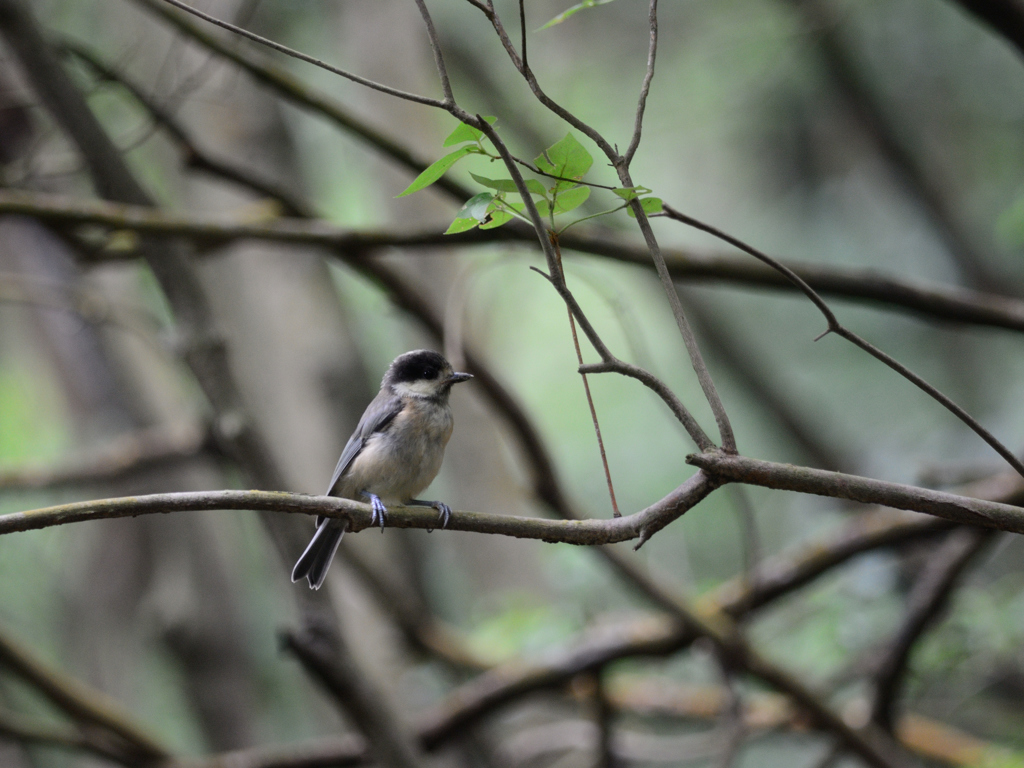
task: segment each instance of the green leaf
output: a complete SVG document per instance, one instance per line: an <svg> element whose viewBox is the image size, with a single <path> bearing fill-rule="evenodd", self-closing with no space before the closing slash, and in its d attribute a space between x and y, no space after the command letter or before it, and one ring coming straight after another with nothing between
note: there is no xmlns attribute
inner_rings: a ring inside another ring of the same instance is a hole
<svg viewBox="0 0 1024 768"><path fill-rule="evenodd" d="M471 173L472 178L482 185L496 190L502 192L511 192L515 193L518 191L514 182L510 179L491 179ZM546 191L543 185L538 181L534 179L526 179L525 182L527 188L532 194L545 195Z"/></svg>
<svg viewBox="0 0 1024 768"><path fill-rule="evenodd" d="M579 180L585 175L593 163L593 158L582 145L571 134L567 134L564 138L550 147L533 161L540 170L551 175L563 178Z"/></svg>
<svg viewBox="0 0 1024 768"><path fill-rule="evenodd" d="M583 1L571 7L552 19L540 28L541 30L546 29L562 22L581 10L612 2L614 0L583 0Z"/></svg>
<svg viewBox="0 0 1024 768"><path fill-rule="evenodd" d="M469 141L476 141L484 136L483 132L475 128L464 123L460 123L458 127L445 139L443 146L446 147ZM485 116L483 119L489 123L494 124L498 118L491 116Z"/></svg>
<svg viewBox="0 0 1024 768"><path fill-rule="evenodd" d="M444 234L455 234L471 230L479 225L481 223L475 218L455 218Z"/></svg>
<svg viewBox="0 0 1024 768"><path fill-rule="evenodd" d="M480 221L484 221L487 217L488 213L488 209L494 199L494 195L488 192L484 192L473 196L466 202L457 214L456 218L470 218Z"/></svg>
<svg viewBox="0 0 1024 768"><path fill-rule="evenodd" d="M639 200L642 210L648 215L662 212L663 208L662 199L655 197L647 197ZM632 208L631 207L626 209L628 215L632 218L637 218Z"/></svg>
<svg viewBox="0 0 1024 768"><path fill-rule="evenodd" d="M491 219L487 222L480 225L480 230L492 229L501 226L514 218L512 214L506 211L494 211L491 215Z"/></svg>
<svg viewBox="0 0 1024 768"><path fill-rule="evenodd" d="M460 148L436 161L429 166L402 192L397 197L403 197L418 191L434 183L461 158L471 153L480 153L479 147L471 145Z"/></svg>
<svg viewBox="0 0 1024 768"><path fill-rule="evenodd" d="M554 210L556 214L570 211L582 205L588 198L590 194L590 188L585 186L578 186L558 194L555 199Z"/></svg>
<svg viewBox="0 0 1024 768"><path fill-rule="evenodd" d="M612 191L624 200L629 201L642 195L650 193L652 190L642 186L634 186L632 187L617 188Z"/></svg>

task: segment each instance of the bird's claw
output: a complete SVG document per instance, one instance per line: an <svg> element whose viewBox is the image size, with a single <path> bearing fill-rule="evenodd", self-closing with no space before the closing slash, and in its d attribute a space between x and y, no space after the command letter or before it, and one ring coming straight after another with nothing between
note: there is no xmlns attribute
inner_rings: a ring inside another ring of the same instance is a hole
<svg viewBox="0 0 1024 768"><path fill-rule="evenodd" d="M378 524L383 532L387 516L387 509L379 497L370 493L370 501L372 509L371 518L371 527Z"/></svg>
<svg viewBox="0 0 1024 768"><path fill-rule="evenodd" d="M452 512L450 507L442 502L436 502L434 506L439 513L439 518L442 529L446 528L451 516Z"/></svg>

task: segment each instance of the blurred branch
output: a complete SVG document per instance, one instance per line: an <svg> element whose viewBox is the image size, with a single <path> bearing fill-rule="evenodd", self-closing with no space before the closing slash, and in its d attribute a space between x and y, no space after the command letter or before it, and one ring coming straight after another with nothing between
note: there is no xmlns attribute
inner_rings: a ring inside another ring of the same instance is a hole
<svg viewBox="0 0 1024 768"><path fill-rule="evenodd" d="M796 548L794 552L782 554L764 561L747 579L742 574L724 582L696 601L697 610L703 612L705 604L721 610L734 617L746 615L810 583L822 574L844 563L858 554L888 547L895 547L948 531L954 524L939 518L883 508L877 508L852 517L835 532L824 538L816 538Z"/></svg>
<svg viewBox="0 0 1024 768"><path fill-rule="evenodd" d="M159 323L156 318L143 312L127 308L110 301L98 291L90 290L79 282L68 282L60 280L42 279L22 273L0 273L0 302L32 306L76 315L84 323L107 326L132 334L162 357L168 357L168 348L158 340Z"/></svg>
<svg viewBox="0 0 1024 768"><path fill-rule="evenodd" d="M0 491L48 489L115 482L152 467L159 467L192 459L204 451L216 448L211 433L194 428L178 428L154 427L121 436L105 445L92 447L82 457L54 466L0 470Z"/></svg>
<svg viewBox="0 0 1024 768"><path fill-rule="evenodd" d="M182 353L215 410L222 439L242 466L257 483L266 487L284 487L283 478L267 447L247 416L232 372L227 362L223 340L216 333L211 310L198 277L184 250L176 243L147 240L142 244L143 254L174 312ZM134 177L120 154L57 59L31 15L20 0L0 0L0 28L42 101L79 150L88 167L97 190L107 199L139 206L152 206L153 200Z"/></svg>
<svg viewBox="0 0 1024 768"><path fill-rule="evenodd" d="M389 248L467 247L493 242L521 241L531 245L536 236L530 231L510 225L500 229L444 236L439 230L405 234L388 231L353 231L319 220L274 219L251 221L228 218L181 216L146 207L121 205L18 190L0 190L0 214L21 214L64 225L90 224L147 234L183 236L202 244L218 244L246 238L316 245L332 249L344 260ZM825 295L856 301L874 302L888 308L907 310L938 321L986 325L1024 332L1024 301L965 289L917 284L870 270L860 270L795 262L784 263L813 289ZM731 255L700 255L683 251L665 251L667 265L674 280L689 282L723 282L790 292L796 289L787 279L769 268ZM558 239L563 248L650 268L645 248L603 237L565 234ZM97 261L137 257L136 250L96 252Z"/></svg>
<svg viewBox="0 0 1024 768"><path fill-rule="evenodd" d="M354 736L324 738L285 745L236 750L202 758L180 759L166 764L163 768L348 768L372 763L363 738Z"/></svg>
<svg viewBox="0 0 1024 768"><path fill-rule="evenodd" d="M364 78L268 39L237 26L214 17L177 0L161 0L161 1L240 36L289 56L300 60L361 85L397 98L433 107L445 107L445 102L411 93Z"/></svg>
<svg viewBox="0 0 1024 768"><path fill-rule="evenodd" d="M391 584L383 573L379 573L367 562L357 548L349 547L340 549L338 554L363 582L374 598L376 606L390 616L410 646L422 652L427 652L455 667L467 670L484 670L488 665L471 651L458 630L430 613L425 606L418 605L408 590L400 589Z"/></svg>
<svg viewBox="0 0 1024 768"><path fill-rule="evenodd" d="M680 596L670 593L644 575L636 566L613 550L605 548L605 555L616 569L642 590L647 598L667 612L678 623L712 643L724 666L738 674L745 673L761 680L793 700L798 707L806 712L814 726L837 737L849 749L871 765L893 767L901 764L900 756L882 730L874 727L854 728L832 710L822 698L789 673L760 654L745 638L738 625L721 609L716 610L705 603L702 610Z"/></svg>
<svg viewBox="0 0 1024 768"><path fill-rule="evenodd" d="M286 747L241 750L200 759L174 761L167 768L341 768L364 765L370 762L365 747L358 738L315 739ZM918 714L908 714L901 719L897 731L901 744L917 755L949 768L969 768L1021 758L1019 754ZM645 681L624 686L615 681L610 692L611 702L620 710L636 715L671 717L702 722L717 718L721 711L722 691L715 687L673 687L670 691L659 685L656 691ZM622 761L679 763L681 754L708 759L721 747L721 737L718 733L678 736L664 736L632 731L619 731L614 746L616 757ZM563 721L524 730L501 745L500 754L505 757L527 759L540 756L555 750L586 749L594 743L595 729L592 722ZM744 727L754 736L773 730L790 729L798 733L806 731L806 722L789 707L785 698L777 694L757 693L748 698L743 711Z"/></svg>
<svg viewBox="0 0 1024 768"><path fill-rule="evenodd" d="M141 106L154 122L162 128L182 154L186 167L205 172L253 191L258 194L280 202L285 214L300 217L312 217L312 209L308 203L298 198L281 184L262 178L255 173L232 162L220 159L203 150L173 114L150 97L124 73L104 63L100 57L78 42L63 37L59 43L61 49L65 50L86 64L100 79L119 85Z"/></svg>
<svg viewBox="0 0 1024 768"><path fill-rule="evenodd" d="M1018 49L1018 53L1024 53L1024 3L1019 0L952 0L958 5L984 22Z"/></svg>
<svg viewBox="0 0 1024 768"><path fill-rule="evenodd" d="M284 475L264 438L248 412L205 290L187 245L180 240L141 238L140 250L173 314L178 351L210 405L218 440L252 484L265 488L285 488ZM39 98L85 161L91 180L101 198L147 208L155 202L136 177L65 70L23 0L0 0L0 30ZM261 519L281 560L290 564L304 545L306 535L287 525L287 521L276 515L265 515ZM301 609L308 616L334 615L332 606L314 591L295 593Z"/></svg>
<svg viewBox="0 0 1024 768"><path fill-rule="evenodd" d="M171 9L161 0L133 0L159 15L189 39L233 63L250 74L256 80L293 104L316 113L332 122L346 132L356 136L417 176L431 164L415 157L405 146L372 127L349 111L346 107L329 96L311 87L234 38L229 42L224 42L201 27L184 14ZM472 196L473 192L443 176L433 185L463 202Z"/></svg>
<svg viewBox="0 0 1024 768"><path fill-rule="evenodd" d="M39 744L56 748L62 750L90 752L100 757L119 762L119 756L105 751L80 733L72 729L32 722L11 712L0 711L0 739L7 739L25 744Z"/></svg>
<svg viewBox="0 0 1024 768"><path fill-rule="evenodd" d="M909 595L903 623L884 652L876 667L872 719L888 731L893 729L898 696L914 646L928 628L936 622L948 603L954 588L968 566L993 537L993 531L961 528L950 533L941 546L931 552Z"/></svg>
<svg viewBox="0 0 1024 768"><path fill-rule="evenodd" d="M631 676L615 679L610 687L610 696L615 706L625 712L656 717L674 717L687 720L708 721L718 718L728 703L727 693L719 686L686 686L666 684L664 679L638 678ZM998 745L977 738L951 726L915 713L909 713L900 718L895 730L898 740L904 747L918 755L943 765L970 768L1006 760L1009 765L1015 757L1019 760L1021 755ZM746 729L753 734L783 728L805 730L806 722L780 694L757 692L748 696L743 709L743 721Z"/></svg>
<svg viewBox="0 0 1024 768"><path fill-rule="evenodd" d="M498 745L497 752L503 764L511 768L549 764L571 752L582 752L588 756L596 739L600 738L597 725L590 721L562 719L522 729ZM695 764L712 756L720 748L721 736L714 732L676 734L657 734L639 730L618 729L609 757L619 763L644 765L664 763L676 766Z"/></svg>
<svg viewBox="0 0 1024 768"><path fill-rule="evenodd" d="M943 242L952 260L968 283L974 287L997 293L1006 293L1009 288L1006 279L993 272L985 257L976 248L956 216L954 207L947 202L944 192L951 185L940 183L926 164L918 159L904 133L870 83L839 34L837 20L831 8L819 0L789 0L803 16L812 33L808 38L815 42L825 69L863 130L871 139L903 188L923 209L931 225ZM982 0L982 4L991 4L991 0Z"/></svg>
<svg viewBox="0 0 1024 768"><path fill-rule="evenodd" d="M12 712L0 710L0 740L10 740L24 745L43 746L69 751L90 753L107 760L130 766L138 764L134 760L97 742L97 740L75 730L31 721Z"/></svg>
<svg viewBox="0 0 1024 768"><path fill-rule="evenodd" d="M419 768L420 761L411 741L402 731L396 715L378 691L366 681L365 676L351 657L350 651L339 644L338 637L326 644L317 628L308 626L302 633L286 632L282 637L282 647L297 658L307 673L326 690L366 738L369 753L373 761L388 768Z"/></svg>
<svg viewBox="0 0 1024 768"><path fill-rule="evenodd" d="M697 635L674 622L663 619L648 618L582 633L570 647L557 653L549 654L543 661L527 662L519 660L498 666L478 676L456 689L420 721L419 733L427 750L436 748L505 706L532 692L561 688L580 675L598 670L618 659L641 656L663 656L676 652L692 643Z"/></svg>
<svg viewBox="0 0 1024 768"><path fill-rule="evenodd" d="M110 742L108 749L115 754L120 754L133 763L144 763L169 757L167 750L131 720L130 715L122 710L117 703L98 690L92 689L43 663L27 649L0 631L0 667L6 668L36 689L58 708L78 723L98 729L109 738L96 734L101 740Z"/></svg>

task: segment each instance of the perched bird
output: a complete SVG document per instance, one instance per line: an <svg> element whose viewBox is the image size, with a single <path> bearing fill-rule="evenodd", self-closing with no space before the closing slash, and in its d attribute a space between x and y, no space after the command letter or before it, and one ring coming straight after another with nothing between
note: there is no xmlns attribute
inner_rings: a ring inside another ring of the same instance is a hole
<svg viewBox="0 0 1024 768"><path fill-rule="evenodd" d="M417 500L416 496L430 485L440 470L445 448L453 431L453 420L448 400L452 385L472 378L472 374L456 372L442 355L429 350L416 350L402 354L392 362L382 380L380 391L366 409L342 453L326 494L356 500L368 500L372 507L371 522L384 527L387 510L384 502L433 507L439 511L441 527L447 525L452 510L443 502ZM318 516L316 533L294 567L291 576L293 582L305 577L313 590L321 586L347 526L346 521Z"/></svg>

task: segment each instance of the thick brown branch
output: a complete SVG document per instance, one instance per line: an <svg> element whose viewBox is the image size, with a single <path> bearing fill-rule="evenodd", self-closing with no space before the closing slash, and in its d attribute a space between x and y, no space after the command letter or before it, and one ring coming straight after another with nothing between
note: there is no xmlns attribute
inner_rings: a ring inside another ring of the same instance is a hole
<svg viewBox="0 0 1024 768"><path fill-rule="evenodd" d="M346 519L352 532L357 532L370 526L371 509L368 505L341 498L262 491L211 491L207 492L169 493L81 502L0 516L0 535L84 521L176 512L211 510L249 510L316 515ZM699 472L670 494L649 507L631 515L613 519L551 520L472 512L453 512L446 530L457 530L585 545L604 544L636 539L649 529L659 529L686 512L709 494L716 486L704 473ZM400 507L396 505L389 508L387 523L390 527L433 530L437 525L437 512L414 507Z"/></svg>
<svg viewBox="0 0 1024 768"><path fill-rule="evenodd" d="M911 486L852 475L722 454L706 453L687 457L687 462L700 467L719 480L824 496L920 512L959 523L1020 533L1024 533L1024 508Z"/></svg>

